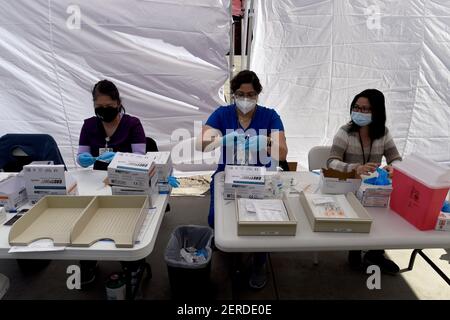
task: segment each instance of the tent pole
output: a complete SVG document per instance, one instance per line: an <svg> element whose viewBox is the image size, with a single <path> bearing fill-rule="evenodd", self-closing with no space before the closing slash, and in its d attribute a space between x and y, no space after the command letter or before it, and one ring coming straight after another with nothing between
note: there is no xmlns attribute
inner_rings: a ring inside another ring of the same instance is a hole
<svg viewBox="0 0 450 320"><path fill-rule="evenodd" d="M231 96L231 79L233 78L234 60L234 55L235 49L234 45L235 33L235 29L234 22L232 16L232 3L230 0L230 21L231 25L230 32L230 44L229 63L229 93Z"/></svg>
<svg viewBox="0 0 450 320"><path fill-rule="evenodd" d="M251 0L250 4L248 22L248 34L246 40L247 40L247 44L246 46L248 51L247 58L246 68L248 69L250 68L251 50L251 46L253 35L253 30L254 10L254 0Z"/></svg>

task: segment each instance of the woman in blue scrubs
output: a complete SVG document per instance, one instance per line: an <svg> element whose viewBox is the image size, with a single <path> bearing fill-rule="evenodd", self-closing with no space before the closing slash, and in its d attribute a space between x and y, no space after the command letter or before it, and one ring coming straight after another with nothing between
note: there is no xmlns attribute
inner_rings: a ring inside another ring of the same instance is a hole
<svg viewBox="0 0 450 320"><path fill-rule="evenodd" d="M258 104L258 97L263 89L256 74L249 70L242 70L231 81L231 92L234 100L233 104L217 108L210 116L202 129L202 151L211 151L217 148L221 148L220 162L211 182L211 200L208 220L209 226L214 227L214 177L216 173L224 170L226 164L244 164L276 168L278 161L285 161L288 152L283 124L280 117L275 110L262 106ZM253 268L249 283L251 287L259 289L266 285L266 275L265 264L267 254L253 254Z"/></svg>

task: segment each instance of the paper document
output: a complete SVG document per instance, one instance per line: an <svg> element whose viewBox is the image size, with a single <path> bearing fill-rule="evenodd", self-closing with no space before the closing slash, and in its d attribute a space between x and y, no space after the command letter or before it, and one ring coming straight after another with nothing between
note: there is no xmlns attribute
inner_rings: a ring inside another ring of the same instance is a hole
<svg viewBox="0 0 450 320"><path fill-rule="evenodd" d="M239 214L239 219L242 221L289 221L286 209L282 200L280 199L250 199L242 198L238 200Z"/></svg>
<svg viewBox="0 0 450 320"><path fill-rule="evenodd" d="M310 207L312 210L315 217L320 218L342 219L357 218L359 217L349 203L345 195L333 195L311 194L305 194Z"/></svg>
<svg viewBox="0 0 450 320"><path fill-rule="evenodd" d="M11 247L8 253L29 252L42 252L57 251L61 251L65 250L65 246L54 246L54 244L52 240L48 239L42 239L33 242L27 246L15 246Z"/></svg>

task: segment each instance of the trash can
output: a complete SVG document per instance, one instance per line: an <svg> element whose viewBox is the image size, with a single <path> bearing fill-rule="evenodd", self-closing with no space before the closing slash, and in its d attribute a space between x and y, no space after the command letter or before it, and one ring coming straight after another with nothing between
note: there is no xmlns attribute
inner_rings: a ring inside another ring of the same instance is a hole
<svg viewBox="0 0 450 320"><path fill-rule="evenodd" d="M165 255L165 260L167 265L172 297L184 299L207 299L211 297L211 285L210 278L212 253L211 244L214 233L210 227L204 226L186 225L177 227L173 232L166 248ZM196 260L195 255L203 256ZM190 253L188 257L186 257L186 253ZM194 259L189 259L194 256Z"/></svg>

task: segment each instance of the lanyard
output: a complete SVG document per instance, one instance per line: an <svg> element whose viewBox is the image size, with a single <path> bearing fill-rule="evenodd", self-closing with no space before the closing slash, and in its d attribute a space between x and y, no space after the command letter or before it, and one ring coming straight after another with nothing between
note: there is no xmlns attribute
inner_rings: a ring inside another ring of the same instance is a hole
<svg viewBox="0 0 450 320"><path fill-rule="evenodd" d="M365 163L368 162L369 162L371 154L372 146L372 140L371 140L369 152L367 161L366 160L364 149L364 147L362 141L361 135L358 131L359 135L359 138L362 152L363 156L363 164L367 164Z"/></svg>

